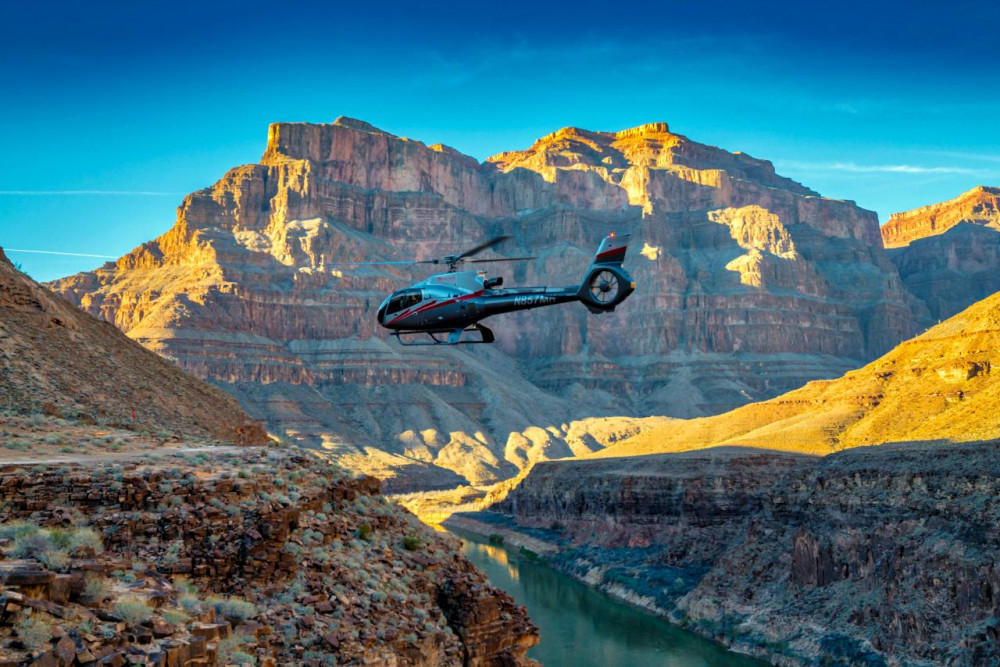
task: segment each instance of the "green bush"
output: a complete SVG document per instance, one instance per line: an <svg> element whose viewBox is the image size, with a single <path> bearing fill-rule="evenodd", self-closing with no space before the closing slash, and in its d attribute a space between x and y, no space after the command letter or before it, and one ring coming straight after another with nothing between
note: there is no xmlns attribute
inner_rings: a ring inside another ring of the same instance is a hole
<svg viewBox="0 0 1000 667"><path fill-rule="evenodd" d="M194 594L188 593L180 597L179 602L182 608L188 613L194 615L200 615L205 609L205 603Z"/></svg>
<svg viewBox="0 0 1000 667"><path fill-rule="evenodd" d="M16 631L18 636L21 641L29 650L34 651L39 649L48 644L52 638L52 632L50 626L41 620L33 617L28 617L20 621L16 626Z"/></svg>
<svg viewBox="0 0 1000 667"><path fill-rule="evenodd" d="M132 598L120 600L114 604L114 610L129 626L134 628L139 626L150 619L152 615L152 610L148 604L142 600Z"/></svg>
<svg viewBox="0 0 1000 667"><path fill-rule="evenodd" d="M488 536L488 541L490 545L499 546L503 545L505 541L503 535L497 533L493 533Z"/></svg>
<svg viewBox="0 0 1000 667"><path fill-rule="evenodd" d="M403 538L403 546L408 551L416 551L424 544L421 538L415 534L412 533Z"/></svg>
<svg viewBox="0 0 1000 667"><path fill-rule="evenodd" d="M39 532L40 528L36 525L22 520L17 520L0 524L0 539L14 539Z"/></svg>
<svg viewBox="0 0 1000 667"><path fill-rule="evenodd" d="M209 600L215 608L216 613L233 620L248 620L257 616L258 612L254 604L239 598L213 598Z"/></svg>
<svg viewBox="0 0 1000 667"><path fill-rule="evenodd" d="M363 524L358 528L357 533L359 538L364 541L369 541L372 535L373 531L372 527L368 524Z"/></svg>
<svg viewBox="0 0 1000 667"><path fill-rule="evenodd" d="M80 548L87 548L91 549L98 554L103 553L104 547L101 537L97 532L89 528L82 528L73 532L69 540L69 549L74 550Z"/></svg>
<svg viewBox="0 0 1000 667"><path fill-rule="evenodd" d="M110 585L106 580L95 576L87 579L82 596L83 600L89 604L99 604L105 599L110 592Z"/></svg>

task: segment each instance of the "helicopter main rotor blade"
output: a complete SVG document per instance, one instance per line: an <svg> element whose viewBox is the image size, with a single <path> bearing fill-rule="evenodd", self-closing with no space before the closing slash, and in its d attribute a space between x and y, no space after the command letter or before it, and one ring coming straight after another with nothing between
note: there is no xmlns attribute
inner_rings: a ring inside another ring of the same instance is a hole
<svg viewBox="0 0 1000 667"><path fill-rule="evenodd" d="M335 262L331 264L334 266L353 266L376 265L404 265L427 264L436 264L440 261L435 259L436 260L418 260L396 261L357 262Z"/></svg>
<svg viewBox="0 0 1000 667"><path fill-rule="evenodd" d="M512 257L508 258L496 258L478 259L464 260L465 262L472 263L502 262L523 261L537 259L537 257Z"/></svg>
<svg viewBox="0 0 1000 667"><path fill-rule="evenodd" d="M507 235L503 235L501 236L495 237L455 257L455 259L461 259L472 256L501 242L511 237Z"/></svg>

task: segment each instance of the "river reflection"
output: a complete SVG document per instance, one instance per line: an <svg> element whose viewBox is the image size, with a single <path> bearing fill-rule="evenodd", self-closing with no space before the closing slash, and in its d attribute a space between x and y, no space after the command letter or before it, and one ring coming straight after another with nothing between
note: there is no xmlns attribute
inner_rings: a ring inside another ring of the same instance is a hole
<svg viewBox="0 0 1000 667"><path fill-rule="evenodd" d="M522 556L513 548L489 545L462 531L453 531L463 542L463 552L490 580L492 584L506 591L527 608L531 618L540 628L542 641L527 654L547 667L633 667L659 666L682 667L729 667L766 664L735 653L612 599L542 564Z"/></svg>

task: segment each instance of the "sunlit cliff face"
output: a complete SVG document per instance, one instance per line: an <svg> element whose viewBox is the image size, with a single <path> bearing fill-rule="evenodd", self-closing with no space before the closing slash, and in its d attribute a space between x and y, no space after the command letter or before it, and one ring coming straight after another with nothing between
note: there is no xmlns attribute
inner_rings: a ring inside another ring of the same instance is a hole
<svg viewBox="0 0 1000 667"><path fill-rule="evenodd" d="M595 415L705 416L785 391L817 377L832 377L873 357L912 333L919 313L879 248L877 218L851 203L830 200L776 173L769 162L691 141L660 122L613 133L564 128L522 150L503 153L482 164L449 148L400 139L360 121L344 118L332 124L277 123L270 127L268 145L260 163L233 168L213 186L185 198L174 228L105 269L54 283L59 292L185 368L232 391L251 411L304 445L328 446L353 466L404 482L401 469L429 485L486 484L510 477L532 461L594 451L612 440L576 434L575 425ZM404 349L388 344L377 313L386 295L427 277L420 267L358 266L345 263L440 257L500 233L514 237L499 253L536 257L504 270L505 285L569 284L579 280L601 237L614 230L633 234L626 266L637 282L636 293L613 313L598 317L571 305L500 317L497 344L477 350ZM403 434L435 432L416 448Z"/></svg>

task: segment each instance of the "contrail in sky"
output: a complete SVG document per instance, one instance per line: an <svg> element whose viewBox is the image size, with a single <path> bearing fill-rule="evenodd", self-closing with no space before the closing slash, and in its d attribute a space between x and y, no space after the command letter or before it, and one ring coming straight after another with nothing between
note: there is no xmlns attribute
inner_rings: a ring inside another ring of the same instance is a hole
<svg viewBox="0 0 1000 667"><path fill-rule="evenodd" d="M68 256L97 258L118 259L114 256L110 256L97 254L92 254L68 252L54 251L21 249L3 248L4 252L29 253Z"/></svg>
<svg viewBox="0 0 1000 667"><path fill-rule="evenodd" d="M103 195L126 196L178 196L186 193L176 192L150 191L101 190L0 190L0 195L15 195L20 196L43 195L51 196L74 195Z"/></svg>

